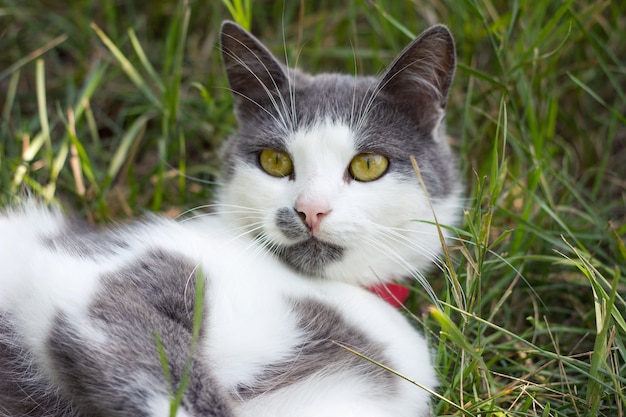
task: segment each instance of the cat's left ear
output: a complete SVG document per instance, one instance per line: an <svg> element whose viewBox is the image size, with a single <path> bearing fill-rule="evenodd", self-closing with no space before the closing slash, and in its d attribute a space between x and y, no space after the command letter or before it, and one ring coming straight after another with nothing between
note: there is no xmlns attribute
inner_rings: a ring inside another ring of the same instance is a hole
<svg viewBox="0 0 626 417"><path fill-rule="evenodd" d="M456 60L455 44L451 32L444 25L436 25L426 30L405 48L383 74L380 79L378 86L379 91L387 95L398 105L413 113L418 119L421 125L429 129L435 128L441 118L447 102L448 92L455 72Z"/></svg>

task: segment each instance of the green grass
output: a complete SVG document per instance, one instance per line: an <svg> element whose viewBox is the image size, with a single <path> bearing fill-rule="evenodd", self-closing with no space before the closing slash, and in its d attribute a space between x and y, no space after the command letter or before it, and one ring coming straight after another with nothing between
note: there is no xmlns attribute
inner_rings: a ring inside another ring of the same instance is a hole
<svg viewBox="0 0 626 417"><path fill-rule="evenodd" d="M467 192L463 224L457 232L460 239L450 249L453 267L446 277L434 271L430 278L443 303L443 310L431 312L428 299L418 288L409 305L435 349L442 384L434 408L435 415L500 416L623 416L626 403L626 158L626 7L623 2L597 1L374 1L306 1L230 2L238 20L247 25L278 54L311 71L336 70L360 74L378 72L420 31L436 21L448 24L457 39L459 67L449 102L448 125L459 155ZM43 199L59 201L93 221L132 216L147 209L174 213L209 200L218 163L216 148L236 126L216 47L220 21L232 15L222 2L150 2L76 1L64 6L51 1L5 0L0 7L0 196L0 205L7 205L26 187Z"/></svg>

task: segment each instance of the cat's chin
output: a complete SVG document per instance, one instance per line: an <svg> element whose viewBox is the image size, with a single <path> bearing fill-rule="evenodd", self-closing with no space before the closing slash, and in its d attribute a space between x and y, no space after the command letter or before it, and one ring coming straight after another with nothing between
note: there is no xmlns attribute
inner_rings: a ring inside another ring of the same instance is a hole
<svg viewBox="0 0 626 417"><path fill-rule="evenodd" d="M318 238L311 236L309 238L295 244L281 246L276 250L276 254L289 266L299 272L314 277L326 278L326 271L329 265L341 261L344 256L344 248L318 239Z"/></svg>

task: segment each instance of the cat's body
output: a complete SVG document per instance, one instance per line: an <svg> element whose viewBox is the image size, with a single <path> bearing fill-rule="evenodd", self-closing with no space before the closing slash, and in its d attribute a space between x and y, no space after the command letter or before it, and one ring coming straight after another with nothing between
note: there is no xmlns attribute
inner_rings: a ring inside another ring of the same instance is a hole
<svg viewBox="0 0 626 417"><path fill-rule="evenodd" d="M196 307L196 278L204 282L201 327L179 416L426 416L429 396L426 391L359 356L355 352L394 370L431 390L437 385L426 342L395 309L362 287L409 277L429 265L439 252L440 242L432 210L443 225L455 223L459 187L452 158L440 124L454 68L454 47L447 28L435 27L411 44L379 79L326 74L314 77L283 68L257 40L230 22L222 29L222 47L229 81L236 96L240 128L225 147L225 174L214 214L180 222L157 218L104 230L93 229L31 203L0 215L0 415L67 416L163 416L169 413L170 402L166 368L177 386L189 358ZM433 205L422 188L408 156L414 155ZM157 338L165 351L168 367L160 361Z"/></svg>

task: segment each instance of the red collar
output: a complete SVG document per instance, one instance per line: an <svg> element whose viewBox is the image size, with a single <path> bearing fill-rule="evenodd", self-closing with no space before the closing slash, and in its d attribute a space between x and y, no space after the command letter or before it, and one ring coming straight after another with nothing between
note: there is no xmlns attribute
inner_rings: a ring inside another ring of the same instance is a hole
<svg viewBox="0 0 626 417"><path fill-rule="evenodd" d="M410 292L410 289L400 284L392 283L388 283L384 284L379 284L371 286L367 289L374 293L393 306L397 308L401 307L407 298Z"/></svg>

